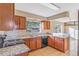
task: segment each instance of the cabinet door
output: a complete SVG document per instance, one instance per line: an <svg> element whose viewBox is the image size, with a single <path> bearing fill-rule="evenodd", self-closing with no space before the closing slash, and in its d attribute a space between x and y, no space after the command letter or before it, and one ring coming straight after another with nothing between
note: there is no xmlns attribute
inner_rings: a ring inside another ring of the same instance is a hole
<svg viewBox="0 0 79 59"><path fill-rule="evenodd" d="M48 38L48 45L51 46L52 46L52 40L49 36Z"/></svg>
<svg viewBox="0 0 79 59"><path fill-rule="evenodd" d="M0 13L0 30L2 30L2 17Z"/></svg>
<svg viewBox="0 0 79 59"><path fill-rule="evenodd" d="M43 26L45 30L50 29L50 21L41 21L43 22Z"/></svg>
<svg viewBox="0 0 79 59"><path fill-rule="evenodd" d="M62 51L64 50L64 46L63 42L64 44L63 38L59 38L58 45L58 49Z"/></svg>
<svg viewBox="0 0 79 59"><path fill-rule="evenodd" d="M59 50L63 51L64 47L63 44L64 46L63 41L63 39L61 38L55 37L55 48L59 49Z"/></svg>
<svg viewBox="0 0 79 59"><path fill-rule="evenodd" d="M10 3L1 3L0 6L1 11L0 9L0 17L1 15L0 19L1 17L0 21L1 19L1 25L0 26L1 26L0 29L1 30L5 30L3 31L9 30L13 30L14 26L14 4Z"/></svg>
<svg viewBox="0 0 79 59"><path fill-rule="evenodd" d="M47 29L50 29L50 21L47 21Z"/></svg>
<svg viewBox="0 0 79 59"><path fill-rule="evenodd" d="M25 29L26 27L26 18L22 16L15 16L15 24L18 30L19 29Z"/></svg>
<svg viewBox="0 0 79 59"><path fill-rule="evenodd" d="M56 36L55 38L55 48L59 49L58 46L59 48L58 42L59 40Z"/></svg>
<svg viewBox="0 0 79 59"><path fill-rule="evenodd" d="M19 16L15 16L15 23L16 29L19 29L20 20L18 19L20 19Z"/></svg>
<svg viewBox="0 0 79 59"><path fill-rule="evenodd" d="M51 41L53 41L51 43L53 48L54 46L55 48L55 38L53 36Z"/></svg>
<svg viewBox="0 0 79 59"><path fill-rule="evenodd" d="M36 48L36 40L34 38L30 38L30 49L35 50Z"/></svg>
<svg viewBox="0 0 79 59"><path fill-rule="evenodd" d="M40 37L38 37L36 38L37 42L37 49L42 47L42 38Z"/></svg>
<svg viewBox="0 0 79 59"><path fill-rule="evenodd" d="M3 6L2 8L2 3L0 3L0 30L2 30L2 25L3 27L2 22L2 10Z"/></svg>
<svg viewBox="0 0 79 59"><path fill-rule="evenodd" d="M25 29L26 27L26 18L21 16L20 17L20 29Z"/></svg>
<svg viewBox="0 0 79 59"><path fill-rule="evenodd" d="M64 47L64 52L68 50L69 50L69 38L64 38L64 43L63 41Z"/></svg>

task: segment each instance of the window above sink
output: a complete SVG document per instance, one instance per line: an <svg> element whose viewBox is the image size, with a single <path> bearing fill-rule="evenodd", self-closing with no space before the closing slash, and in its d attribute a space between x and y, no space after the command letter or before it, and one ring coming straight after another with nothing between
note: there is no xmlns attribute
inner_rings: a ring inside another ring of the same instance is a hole
<svg viewBox="0 0 79 59"><path fill-rule="evenodd" d="M28 20L27 22L26 31L30 33L39 33L41 30L41 22L39 21L30 21Z"/></svg>

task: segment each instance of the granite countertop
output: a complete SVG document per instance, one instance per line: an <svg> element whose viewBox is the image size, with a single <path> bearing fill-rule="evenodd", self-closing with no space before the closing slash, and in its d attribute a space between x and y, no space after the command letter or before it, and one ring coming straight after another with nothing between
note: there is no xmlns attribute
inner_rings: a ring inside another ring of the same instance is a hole
<svg viewBox="0 0 79 59"><path fill-rule="evenodd" d="M68 38L69 36L70 35L59 33L53 33L53 36L61 38Z"/></svg>
<svg viewBox="0 0 79 59"><path fill-rule="evenodd" d="M12 56L22 53L30 51L30 49L24 44L20 44L16 45L3 48L0 48L0 56Z"/></svg>
<svg viewBox="0 0 79 59"><path fill-rule="evenodd" d="M43 34L33 35L35 34L31 35L27 35L19 36L20 39L29 38L35 38L41 36L48 36L53 37L51 36L62 38L66 38L70 37L66 34L58 33L53 33L51 34Z"/></svg>

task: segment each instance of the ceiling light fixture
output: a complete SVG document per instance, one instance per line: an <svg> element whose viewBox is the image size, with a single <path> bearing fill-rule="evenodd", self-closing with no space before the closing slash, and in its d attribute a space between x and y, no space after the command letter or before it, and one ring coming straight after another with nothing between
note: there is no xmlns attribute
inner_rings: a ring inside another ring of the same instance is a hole
<svg viewBox="0 0 79 59"><path fill-rule="evenodd" d="M51 9L55 10L59 10L59 7L51 3L40 3L43 5Z"/></svg>

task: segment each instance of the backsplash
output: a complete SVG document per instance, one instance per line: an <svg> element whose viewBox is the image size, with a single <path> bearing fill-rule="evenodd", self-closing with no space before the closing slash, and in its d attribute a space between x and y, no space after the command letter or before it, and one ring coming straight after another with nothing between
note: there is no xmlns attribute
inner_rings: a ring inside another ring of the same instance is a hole
<svg viewBox="0 0 79 59"><path fill-rule="evenodd" d="M4 31L0 31L0 35L3 35L4 33Z"/></svg>
<svg viewBox="0 0 79 59"><path fill-rule="evenodd" d="M9 40L16 39L20 39L20 37L23 37L27 35L26 32L26 30L15 30L11 31L0 31L0 34L6 34L7 36L5 40Z"/></svg>

